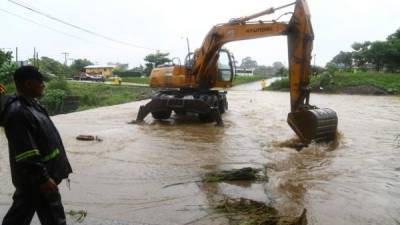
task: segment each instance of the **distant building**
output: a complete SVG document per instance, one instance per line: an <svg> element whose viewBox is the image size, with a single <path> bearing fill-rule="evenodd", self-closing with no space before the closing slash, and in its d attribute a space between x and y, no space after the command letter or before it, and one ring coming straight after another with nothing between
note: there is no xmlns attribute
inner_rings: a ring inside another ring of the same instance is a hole
<svg viewBox="0 0 400 225"><path fill-rule="evenodd" d="M254 76L254 70L256 69L252 68L250 69L238 67L237 69L236 67L235 73L236 71L236 75L241 76Z"/></svg>
<svg viewBox="0 0 400 225"><path fill-rule="evenodd" d="M85 72L86 74L93 75L101 75L106 78L113 76L113 68L115 67L108 65L90 65L85 67L84 66Z"/></svg>

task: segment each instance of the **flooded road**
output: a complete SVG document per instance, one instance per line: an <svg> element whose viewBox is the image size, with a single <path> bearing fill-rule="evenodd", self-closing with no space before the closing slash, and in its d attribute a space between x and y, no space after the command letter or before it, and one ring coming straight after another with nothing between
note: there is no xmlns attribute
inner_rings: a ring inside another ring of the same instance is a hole
<svg viewBox="0 0 400 225"><path fill-rule="evenodd" d="M263 88L268 86L273 82L282 78L280 77L275 77L267 79L266 79L255 82L252 82L240 85L234 86L229 90L233 91L253 91L262 90Z"/></svg>
<svg viewBox="0 0 400 225"><path fill-rule="evenodd" d="M338 113L341 138L337 147L313 144L299 152L283 146L295 136L286 123L286 118L289 108L289 93L233 90L228 92L229 110L223 116L225 127L216 127L212 124L201 124L191 118L174 118L164 122L153 121L150 115L142 125L126 124L136 117L139 106L147 101L136 102L63 115L53 117L65 143L74 172L71 177L71 191L62 183L61 188L66 210L87 210L89 218L117 220L124 224L160 224L164 225L183 224L229 224L228 219L216 215L210 207L212 195L216 193L232 197L241 197L266 202L276 207L282 215L298 215L305 207L309 224L333 225L376 224L400 224L400 147L396 139L400 132L400 98L347 95L311 95L311 103L323 107L330 107ZM228 183L205 185L198 182L205 173L221 169L242 168L249 166L267 170L269 182L243 185ZM0 177L0 219L9 207L13 190L10 179L7 146L3 131L0 131ZM75 139L78 134L98 135L104 141L98 142L82 142Z"/></svg>

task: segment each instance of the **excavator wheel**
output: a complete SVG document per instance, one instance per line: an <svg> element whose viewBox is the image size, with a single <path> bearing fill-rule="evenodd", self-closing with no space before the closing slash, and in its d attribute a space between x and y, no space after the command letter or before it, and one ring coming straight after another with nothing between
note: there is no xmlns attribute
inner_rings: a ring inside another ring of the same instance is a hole
<svg viewBox="0 0 400 225"><path fill-rule="evenodd" d="M220 99L218 106L220 114L221 114L225 113L228 108L228 104L225 94L222 99Z"/></svg>
<svg viewBox="0 0 400 225"><path fill-rule="evenodd" d="M157 111L151 112L152 115L154 119L163 120L170 118L171 114L171 110L164 110L162 111Z"/></svg>
<svg viewBox="0 0 400 225"><path fill-rule="evenodd" d="M210 123L215 121L215 116L211 113L199 113L199 120L202 122L206 123Z"/></svg>
<svg viewBox="0 0 400 225"><path fill-rule="evenodd" d="M336 136L338 122L338 118L336 112L332 110L327 108L319 109L303 110L289 113L288 116L287 122L299 137L304 144L308 144L312 141L321 142L328 142L334 140Z"/></svg>

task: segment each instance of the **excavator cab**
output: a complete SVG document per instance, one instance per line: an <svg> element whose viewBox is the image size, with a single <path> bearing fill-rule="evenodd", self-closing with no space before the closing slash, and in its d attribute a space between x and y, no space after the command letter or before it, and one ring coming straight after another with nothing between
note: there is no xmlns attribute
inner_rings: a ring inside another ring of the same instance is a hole
<svg viewBox="0 0 400 225"><path fill-rule="evenodd" d="M227 50L225 49L221 49L218 55L218 62L217 64L218 76L216 76L216 81L214 87L216 87L227 88L232 86L232 82L235 75L235 71L234 58L232 54Z"/></svg>

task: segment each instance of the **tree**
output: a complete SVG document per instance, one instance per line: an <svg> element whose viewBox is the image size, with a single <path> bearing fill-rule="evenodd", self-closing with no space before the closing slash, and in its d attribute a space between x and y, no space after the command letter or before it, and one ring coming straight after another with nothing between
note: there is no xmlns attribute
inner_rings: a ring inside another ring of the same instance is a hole
<svg viewBox="0 0 400 225"><path fill-rule="evenodd" d="M18 67L14 64L10 63L4 63L4 64L0 66L0 83L3 84L9 84L13 82L13 75L15 71Z"/></svg>
<svg viewBox="0 0 400 225"><path fill-rule="evenodd" d="M400 27L396 32L388 36L387 40L389 41L393 40L397 40L395 39L399 40L400 38Z"/></svg>
<svg viewBox="0 0 400 225"><path fill-rule="evenodd" d="M38 61L38 67L40 72L44 74L53 74L58 76L63 75L64 75L69 72L68 71L64 66L63 64L51 58L43 56ZM29 61L32 65L33 63L33 59L29 59Z"/></svg>
<svg viewBox="0 0 400 225"><path fill-rule="evenodd" d="M171 59L168 58L169 53L162 53L159 51L155 52L157 53L153 53L148 55L143 59L148 63L144 64L146 65L146 67L145 71L147 75L150 75L151 71L153 68L166 63L171 62Z"/></svg>
<svg viewBox="0 0 400 225"><path fill-rule="evenodd" d="M315 66L311 66L312 74L313 76L314 74L314 76L322 73L322 71L323 73L325 69L323 67L316 65Z"/></svg>
<svg viewBox="0 0 400 225"><path fill-rule="evenodd" d="M278 62L274 62L272 65L273 69L273 74L276 76L284 76L283 73L284 75L284 70L281 70L285 68L284 64L282 62L276 61Z"/></svg>
<svg viewBox="0 0 400 225"><path fill-rule="evenodd" d="M244 59L243 57L240 67L247 69L252 69L257 67L258 65L256 61L257 60L252 60L251 57L245 57Z"/></svg>
<svg viewBox="0 0 400 225"><path fill-rule="evenodd" d="M366 56L367 60L375 66L375 70L379 72L383 69L384 65L387 64L388 60L389 46L387 42L380 41L376 41L372 43L371 43L370 47L366 53Z"/></svg>
<svg viewBox="0 0 400 225"><path fill-rule="evenodd" d="M261 66L257 66L253 72L256 75L270 76L274 74L274 70L273 67L269 66L259 65Z"/></svg>
<svg viewBox="0 0 400 225"><path fill-rule="evenodd" d="M113 71L116 72L124 72L128 70L129 64L127 63L123 64L125 63L107 63L108 65L112 65L114 66Z"/></svg>
<svg viewBox="0 0 400 225"><path fill-rule="evenodd" d="M281 77L288 77L289 72L287 68L283 67L279 68L281 69L277 69L279 70L275 72L275 75Z"/></svg>
<svg viewBox="0 0 400 225"><path fill-rule="evenodd" d="M0 83L4 84L8 84L13 82L13 74L17 67L15 64L11 63L12 57L12 52L4 52L0 50Z"/></svg>
<svg viewBox="0 0 400 225"><path fill-rule="evenodd" d="M0 66L4 64L5 63L9 63L7 64L11 63L12 57L12 52L3 52L1 49L0 52Z"/></svg>
<svg viewBox="0 0 400 225"><path fill-rule="evenodd" d="M366 69L365 68L365 66L368 61L366 54L371 44L371 42L367 41L363 43L360 43L356 42L350 47L352 47L354 51L353 54L353 58L355 63L357 67Z"/></svg>
<svg viewBox="0 0 400 225"><path fill-rule="evenodd" d="M388 49L387 56L386 54L387 60L387 64L386 66L388 71L393 72L397 72L395 71L400 70L400 29L399 29L393 34L389 35L387 39Z"/></svg>
<svg viewBox="0 0 400 225"><path fill-rule="evenodd" d="M71 64L70 68L73 74L77 74L84 71L84 67L91 65L93 65L94 64L90 61L86 59L77 59Z"/></svg>
<svg viewBox="0 0 400 225"><path fill-rule="evenodd" d="M367 69L372 69L366 67L372 65L376 71L380 71L385 70L391 72L395 72L400 70L400 28L394 33L387 37L386 41L373 41L375 42L366 41L362 43L356 41L352 46L354 52L344 52L342 51L332 59L331 63L335 64L337 66L341 64L345 65L345 68L351 68L352 61L358 68L366 70Z"/></svg>
<svg viewBox="0 0 400 225"><path fill-rule="evenodd" d="M278 70L285 67L283 63L278 61L276 63L275 61L272 65L272 67L275 68L273 69L277 71Z"/></svg>
<svg viewBox="0 0 400 225"><path fill-rule="evenodd" d="M340 51L340 53L333 58L330 63L333 63L340 67L340 65L343 65L344 69L349 70L347 69L352 69L353 59L353 53L351 52L346 52Z"/></svg>

